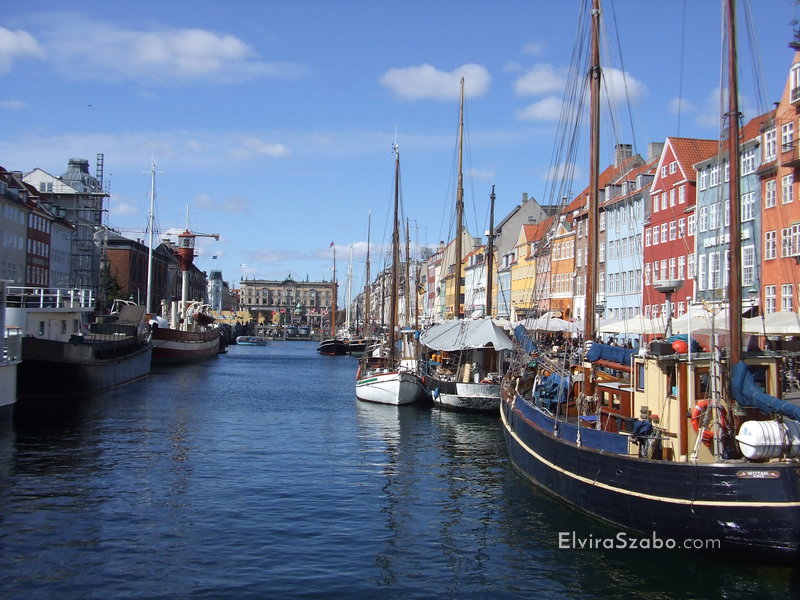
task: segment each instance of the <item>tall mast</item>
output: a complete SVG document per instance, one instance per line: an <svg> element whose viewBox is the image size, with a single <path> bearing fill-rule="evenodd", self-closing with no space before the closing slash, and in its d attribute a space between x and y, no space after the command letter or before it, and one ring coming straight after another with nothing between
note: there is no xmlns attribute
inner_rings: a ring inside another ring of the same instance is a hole
<svg viewBox="0 0 800 600"><path fill-rule="evenodd" d="M463 153L463 120L464 98L464 78L460 78L460 97L458 147L458 179L457 184L455 238L455 253L454 286L455 287L453 313L454 318L459 318L462 316L460 299L461 293L461 265L462 255L463 203L463 175L462 171Z"/></svg>
<svg viewBox="0 0 800 600"><path fill-rule="evenodd" d="M370 248L371 210L368 214L368 234L367 239L366 262L365 287L364 320L365 318L366 335L371 335L371 330L370 324L371 318L371 311L370 300L371 284L370 261Z"/></svg>
<svg viewBox="0 0 800 600"><path fill-rule="evenodd" d="M394 150L396 159L395 170L394 211L392 242L391 290L390 299L389 332L388 332L390 359L393 363L395 356L395 329L397 316L398 276L399 250L399 146L395 143Z"/></svg>
<svg viewBox="0 0 800 600"><path fill-rule="evenodd" d="M734 0L727 0L726 5L728 48L728 79L729 87L728 138L729 184L730 242L729 277L728 287L729 305L730 353L730 366L740 361L742 345L741 314L741 237L740 196L739 119L735 8Z"/></svg>
<svg viewBox="0 0 800 600"><path fill-rule="evenodd" d="M587 273L585 304L585 327L584 340L594 339L595 331L595 308L597 288L596 282L598 275L598 254L597 247L599 239L599 229L598 225L599 211L599 149L600 133L599 120L601 71L599 52L599 27L600 15L599 0L592 0L591 48L590 85L590 106L591 110L590 131L590 171L588 227L588 240Z"/></svg>
<svg viewBox="0 0 800 600"><path fill-rule="evenodd" d="M331 334L335 339L336 333L336 323L337 301L337 295L338 293L336 277L336 246L332 242L333 250L333 267L332 290L332 303L331 326Z"/></svg>
<svg viewBox="0 0 800 600"><path fill-rule="evenodd" d="M155 195L156 163L152 158L151 167L151 186L150 201L147 221L148 237L148 254L147 277L146 300L146 309L147 313L152 313L152 307L153 248L154 212Z"/></svg>
<svg viewBox="0 0 800 600"><path fill-rule="evenodd" d="M485 315L491 318L493 307L492 303L493 287L493 264L494 242L494 217L495 197L494 185L492 185L492 190L490 196L490 212L489 231L487 248L486 267L487 274Z"/></svg>
<svg viewBox="0 0 800 600"><path fill-rule="evenodd" d="M353 249L351 243L349 250L349 258L347 276L347 286L346 309L346 317L345 326L347 331L349 332L350 326L350 320L351 294L352 272L352 255Z"/></svg>
<svg viewBox="0 0 800 600"><path fill-rule="evenodd" d="M410 270L410 246L409 223L407 218L406 223L406 227L405 266L405 326L411 326L411 298L412 296Z"/></svg>

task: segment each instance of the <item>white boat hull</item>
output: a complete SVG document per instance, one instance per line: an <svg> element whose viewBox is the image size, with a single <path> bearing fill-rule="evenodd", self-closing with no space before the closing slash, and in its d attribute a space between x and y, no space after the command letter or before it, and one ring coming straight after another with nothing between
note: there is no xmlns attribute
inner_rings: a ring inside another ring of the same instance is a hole
<svg viewBox="0 0 800 600"><path fill-rule="evenodd" d="M500 403L500 383L470 383L456 382L454 391L443 391L433 394L433 401L438 406L460 410L483 411L499 411Z"/></svg>
<svg viewBox="0 0 800 600"><path fill-rule="evenodd" d="M427 395L427 390L421 379L413 373L400 371L377 372L356 380L356 395L359 400L383 404L398 405L409 404L423 400Z"/></svg>

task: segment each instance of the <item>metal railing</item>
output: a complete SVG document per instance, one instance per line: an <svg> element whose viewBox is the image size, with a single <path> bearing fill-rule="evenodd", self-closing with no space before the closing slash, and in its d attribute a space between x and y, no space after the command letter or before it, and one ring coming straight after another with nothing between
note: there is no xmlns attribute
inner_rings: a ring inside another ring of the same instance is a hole
<svg viewBox="0 0 800 600"><path fill-rule="evenodd" d="M9 286L7 290L7 308L94 308L95 298L92 290L82 289L61 289Z"/></svg>

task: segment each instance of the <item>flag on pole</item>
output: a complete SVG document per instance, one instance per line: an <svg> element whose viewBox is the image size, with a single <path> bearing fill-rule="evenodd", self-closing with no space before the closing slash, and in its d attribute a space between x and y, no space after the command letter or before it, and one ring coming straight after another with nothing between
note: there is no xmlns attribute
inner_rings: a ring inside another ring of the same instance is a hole
<svg viewBox="0 0 800 600"><path fill-rule="evenodd" d="M213 259L217 259L218 257L217 255L213 255L212 258Z"/></svg>
<svg viewBox="0 0 800 600"><path fill-rule="evenodd" d="M332 247L334 247L334 242L332 241L329 246L329 248Z"/></svg>

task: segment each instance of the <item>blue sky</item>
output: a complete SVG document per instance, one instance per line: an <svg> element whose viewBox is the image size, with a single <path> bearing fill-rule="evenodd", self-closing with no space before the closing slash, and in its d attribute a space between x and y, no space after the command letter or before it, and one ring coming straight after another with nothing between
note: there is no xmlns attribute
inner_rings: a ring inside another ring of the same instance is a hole
<svg viewBox="0 0 800 600"><path fill-rule="evenodd" d="M459 76L466 79L465 215L468 228L475 235L486 230L490 187L496 185L498 221L527 193L545 202L560 105L582 2L533 0L343 1L160 1L67 3L35 0L5 4L0 29L0 166L26 172L37 166L55 175L65 171L69 157L87 158L93 167L97 153L105 154L105 174L111 190L109 223L134 238L146 226L151 158L158 163L156 219L162 232L183 227L187 204L193 231L221 234L221 240L199 239L199 268L220 270L234 285L240 277L330 279L331 241L335 241L341 282L350 244L354 247L354 286L362 285L368 214L372 213L372 258L377 264L387 233L394 164L391 149L396 138L400 147L403 208L415 243L431 246L451 235ZM721 4L716 0L619 0L603 5L610 45L620 43L603 62L614 82L626 81L634 112L622 139L644 155L647 143L671 136L717 138ZM794 11L792 0L759 0L750 6L760 68L750 67L746 20L740 19L742 103L747 118L767 109L780 97L793 54L788 48ZM607 134L602 146L606 165L614 143ZM753 74L763 85L756 91Z"/></svg>

